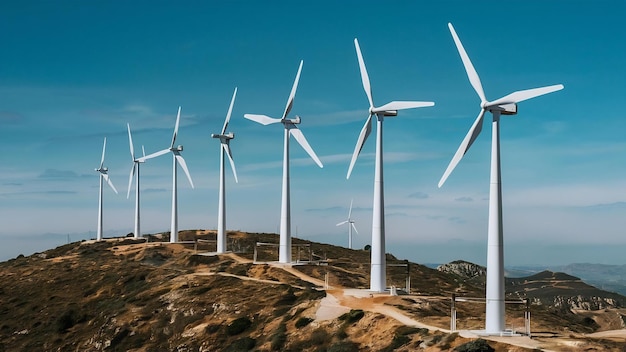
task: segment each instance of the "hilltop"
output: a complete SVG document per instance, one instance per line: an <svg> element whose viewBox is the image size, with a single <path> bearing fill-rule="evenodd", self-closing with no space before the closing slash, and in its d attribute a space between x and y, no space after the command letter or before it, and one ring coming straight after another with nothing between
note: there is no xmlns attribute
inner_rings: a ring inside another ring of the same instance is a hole
<svg viewBox="0 0 626 352"><path fill-rule="evenodd" d="M352 351L367 350L384 351L445 350L469 344L487 343L498 351L531 351L535 348L575 342L575 346L618 351L621 345L608 337L594 338L587 334L624 328L624 296L609 296L600 289L592 293L598 297L613 297L612 304L597 310L592 306L573 309L554 300L532 300L533 331L550 332L550 339L528 338L478 340L469 333L449 333L451 293L479 297L485 294L480 283L469 282L457 274L446 273L388 255L389 284L403 289L407 282L407 267L410 274L410 290L398 296L364 293L369 284L369 252L295 239L294 259L302 265L278 265L271 263L277 254L271 246L257 247L255 264L255 247L257 242L277 243L277 234L229 233L230 247L238 253L206 255L214 246L215 233L208 231L184 231L179 237L188 244L166 244L167 235L148 235L148 242L129 239L76 242L26 257L22 256L0 264L0 351L248 351ZM574 277L548 273L509 283L516 291L507 290L508 294L521 296L522 292L554 294L542 287L561 288L565 283L581 281ZM484 305L468 303L457 306L460 329L481 329ZM519 307L507 307L507 326L521 331L523 312Z"/></svg>

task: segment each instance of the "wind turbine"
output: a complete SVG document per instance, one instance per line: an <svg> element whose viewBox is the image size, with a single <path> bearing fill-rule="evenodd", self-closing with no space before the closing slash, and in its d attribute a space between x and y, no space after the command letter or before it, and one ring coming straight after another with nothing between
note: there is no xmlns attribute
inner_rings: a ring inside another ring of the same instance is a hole
<svg viewBox="0 0 626 352"><path fill-rule="evenodd" d="M127 195L127 199L129 198L130 192L132 186L133 178L134 176L136 185L135 192L135 215L134 234L134 238L136 239L141 237L140 220L140 164L145 162L145 151L143 151L143 147L142 145L143 157L137 158L135 156L133 143L132 139L131 130L129 124L127 123L129 142L130 152L133 165L130 172Z"/></svg>
<svg viewBox="0 0 626 352"><path fill-rule="evenodd" d="M112 183L108 174L108 168L104 167L104 163L106 146L106 136L104 140L102 153L100 166L95 171L99 172L99 199L98 218L97 237L97 241L102 241L103 227L102 219L103 217L103 181L104 179L117 195L118 192Z"/></svg>
<svg viewBox="0 0 626 352"><path fill-rule="evenodd" d="M189 173L185 160L180 153L184 150L182 145L175 146L176 137L177 137L180 119L181 107L179 106L173 135L171 144L169 148L156 152L142 158L144 161L171 152L173 157L173 170L172 193L172 205L171 222L170 243L176 243L178 240L178 219L177 196L177 165L179 164L185 173L192 188L194 188L193 182Z"/></svg>
<svg viewBox="0 0 626 352"><path fill-rule="evenodd" d="M336 225L336 226L340 226L346 224L348 224L349 234L348 248L352 250L352 230L354 230L358 235L358 232L355 226L355 221L351 218L351 214L352 210L353 200L351 200L348 217L347 220L341 222L337 224Z"/></svg>
<svg viewBox="0 0 626 352"><path fill-rule="evenodd" d="M498 333L505 330L505 307L503 241L501 190L499 122L501 115L517 115L517 103L536 97L560 90L565 87L561 84L513 92L503 97L493 101L487 101L482 86L480 79L451 23L448 26L462 60L470 82L481 100L479 114L462 142L438 184L440 188L456 166L478 136L481 131L484 113L488 111L492 114L492 135L491 160L488 237L486 300L486 320L485 329L487 333Z"/></svg>
<svg viewBox="0 0 626 352"><path fill-rule="evenodd" d="M296 125L301 123L300 117L296 115L295 119L288 119L287 117L292 108L300 76L303 64L303 61L301 61L284 112L281 118L273 118L265 115L245 114L244 117L250 120L266 125L281 122L284 126L284 149L283 168L282 191L281 214L279 256L279 263L291 263L291 245L290 200L289 158L289 144L290 136L293 136L295 139L316 163L321 169L323 165L305 138L302 132L298 129Z"/></svg>
<svg viewBox="0 0 626 352"><path fill-rule="evenodd" d="M227 249L226 227L225 222L226 218L225 211L225 183L224 160L224 154L227 154L236 183L238 181L234 161L232 157L232 153L229 144L230 140L234 138L233 132L225 133L228 126L237 92L237 88L235 88L222 130L221 130L220 134L211 134L211 138L218 138L221 144L220 149L220 168L219 191L218 217L217 240L217 253L225 253Z"/></svg>
<svg viewBox="0 0 626 352"><path fill-rule="evenodd" d="M372 129L371 122L374 115L377 119L374 190L372 232L371 261L370 291L383 292L386 288L386 268L385 245L383 166L383 122L385 117L397 116L398 110L423 107L434 106L434 102L406 101L392 101L379 107L374 106L369 78L357 38L354 42L358 59L363 87L369 102L369 115L359 135L350 164L347 175L348 180L357 158Z"/></svg>

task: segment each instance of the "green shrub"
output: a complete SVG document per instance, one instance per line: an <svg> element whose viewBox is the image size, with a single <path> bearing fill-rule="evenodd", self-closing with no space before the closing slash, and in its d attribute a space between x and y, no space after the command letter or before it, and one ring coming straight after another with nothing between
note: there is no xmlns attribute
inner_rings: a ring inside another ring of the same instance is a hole
<svg viewBox="0 0 626 352"><path fill-rule="evenodd" d="M443 338L439 347L442 349L448 349L450 348L450 344L458 337L458 332L455 332L447 335Z"/></svg>
<svg viewBox="0 0 626 352"><path fill-rule="evenodd" d="M400 335L404 336L413 334L418 333L422 334L422 330L425 328L420 328L408 326L403 325L398 327L395 332L396 335ZM426 328L425 330L428 331Z"/></svg>
<svg viewBox="0 0 626 352"><path fill-rule="evenodd" d="M283 323L281 323L275 333L272 335L271 340L271 350L274 351L280 351L284 345L286 341L286 325Z"/></svg>
<svg viewBox="0 0 626 352"><path fill-rule="evenodd" d="M345 327L342 326L337 332L335 336L340 340L343 340L347 338L348 336L345 330Z"/></svg>
<svg viewBox="0 0 626 352"><path fill-rule="evenodd" d="M293 289L290 285L287 291L284 295L280 296L282 297L277 301L276 305L290 305L294 303L297 299L297 297L294 293Z"/></svg>
<svg viewBox="0 0 626 352"><path fill-rule="evenodd" d="M411 340L412 339L405 335L399 335L395 334L390 344L381 350L383 352L390 352L406 344L411 341Z"/></svg>
<svg viewBox="0 0 626 352"><path fill-rule="evenodd" d="M296 321L295 326L297 328L301 328L306 326L311 323L314 319L306 317L301 317Z"/></svg>
<svg viewBox="0 0 626 352"><path fill-rule="evenodd" d="M427 346L432 346L438 343L442 340L443 336L444 335L435 335L431 340L427 342Z"/></svg>
<svg viewBox="0 0 626 352"><path fill-rule="evenodd" d="M238 318L233 321L227 326L226 331L229 336L233 336L243 332L244 331L251 326L252 322L246 317L242 317Z"/></svg>
<svg viewBox="0 0 626 352"><path fill-rule="evenodd" d="M359 350L359 345L353 342L347 341L342 341L334 344L330 346L327 350L327 352L358 352Z"/></svg>
<svg viewBox="0 0 626 352"><path fill-rule="evenodd" d="M73 309L69 309L64 313L57 319L57 332L60 333L65 333L69 329L76 324L77 319L77 315Z"/></svg>
<svg viewBox="0 0 626 352"><path fill-rule="evenodd" d="M488 344L484 339L479 338L456 347L454 350L456 352L495 352L495 349Z"/></svg>
<svg viewBox="0 0 626 352"><path fill-rule="evenodd" d="M220 324L211 324L207 326L206 325L205 331L210 334L211 334L215 333L220 330L221 326Z"/></svg>
<svg viewBox="0 0 626 352"><path fill-rule="evenodd" d="M311 333L310 342L311 345L318 345L316 346L324 345L330 339L329 336L328 332L324 329L322 328L318 328Z"/></svg>
<svg viewBox="0 0 626 352"><path fill-rule="evenodd" d="M345 322L345 324L350 324L359 321L364 315L364 314L363 310L359 309L353 309L348 312L341 315L338 319L341 320Z"/></svg>
<svg viewBox="0 0 626 352"><path fill-rule="evenodd" d="M225 349L224 351L231 352L243 352L248 351L254 348L256 344L256 340L252 338L248 337L243 337L243 338L236 340Z"/></svg>

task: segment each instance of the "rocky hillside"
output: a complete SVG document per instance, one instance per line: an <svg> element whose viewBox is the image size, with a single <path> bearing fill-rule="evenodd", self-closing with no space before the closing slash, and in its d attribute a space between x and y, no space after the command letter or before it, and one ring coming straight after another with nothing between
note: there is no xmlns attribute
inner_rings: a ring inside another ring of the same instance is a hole
<svg viewBox="0 0 626 352"><path fill-rule="evenodd" d="M439 265L436 270L455 275L467 281L475 281L480 283L484 282L484 279L486 275L486 268L482 266L469 262L461 260L457 260L446 264Z"/></svg>
<svg viewBox="0 0 626 352"><path fill-rule="evenodd" d="M526 277L506 279L506 295L511 298L530 299L534 304L557 308L565 308L569 310L587 310L591 311L609 308L619 308L626 307L626 297L619 294L601 290L584 282L580 278L564 273L557 273L549 271L545 271ZM438 266L436 270L458 276L462 281L484 286L487 268L469 262L461 261L455 261L450 263Z"/></svg>
<svg viewBox="0 0 626 352"><path fill-rule="evenodd" d="M22 256L0 264L0 351L329 351L440 351L473 344L487 343L498 351L531 351L531 348L509 346L502 342L477 340L446 331L449 326L449 297L452 292L466 292L471 295L482 295L481 288L452 275L388 256L391 266L388 271L390 285L404 288L408 271L411 278L410 295L396 296L351 294L351 288L367 288L369 277L369 252L294 239L294 244L300 245L301 265L281 266L260 262L277 256L269 249L257 250L257 263L252 262L256 242L277 242L277 236L272 234L229 233L230 245L241 253L220 255L202 255L215 248L214 233L207 231L187 231L180 238L190 244L167 244L167 235L148 236L149 242L127 239L74 243L27 257ZM600 322L606 315L586 315L571 311L563 315L544 305L536 305L533 312L533 324L537 329L570 335L619 328L617 324ZM459 328L480 328L484 307L459 304ZM617 351L618 345L605 341L587 339L586 346ZM512 326L523 326L517 310L513 309L506 316ZM323 288L326 277L331 287Z"/></svg>
<svg viewBox="0 0 626 352"><path fill-rule="evenodd" d="M610 308L618 308L626 306L626 300L624 296L615 293L603 291L585 283L579 278L563 273L557 273L549 271L544 271L534 275L522 278L509 279L506 281L508 294L522 296L531 299L533 303L556 307L557 308L563 307L573 310L598 310Z"/></svg>

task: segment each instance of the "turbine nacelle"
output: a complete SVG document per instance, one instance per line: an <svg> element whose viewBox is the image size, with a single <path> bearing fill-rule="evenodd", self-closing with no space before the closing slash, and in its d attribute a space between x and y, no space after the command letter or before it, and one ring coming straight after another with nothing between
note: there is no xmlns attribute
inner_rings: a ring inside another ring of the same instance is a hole
<svg viewBox="0 0 626 352"><path fill-rule="evenodd" d="M108 172L108 168L106 167L103 167L94 169L96 171L104 174Z"/></svg>
<svg viewBox="0 0 626 352"><path fill-rule="evenodd" d="M211 134L211 137L214 138L222 140L225 140L234 139L234 133L230 132L229 133L223 134Z"/></svg>
<svg viewBox="0 0 626 352"><path fill-rule="evenodd" d="M182 152L183 150L183 146L181 145L176 146L178 147L173 147L169 149L173 152Z"/></svg>
<svg viewBox="0 0 626 352"><path fill-rule="evenodd" d="M301 119L300 116L296 115L297 116L293 119L284 118L280 120L283 124L287 123L294 124L299 124L301 123Z"/></svg>
<svg viewBox="0 0 626 352"><path fill-rule="evenodd" d="M486 110L492 112L492 113L497 111L502 115L516 115L518 111L517 104L515 103L511 103L507 104L502 104L498 105L490 106L487 105L483 107L482 105L486 105L481 103L481 107L482 107Z"/></svg>
<svg viewBox="0 0 626 352"><path fill-rule="evenodd" d="M397 110L389 110L391 111L386 111L382 112L382 115L383 116L388 117L392 117L397 116L398 112ZM381 113L376 113L379 115L381 114Z"/></svg>

